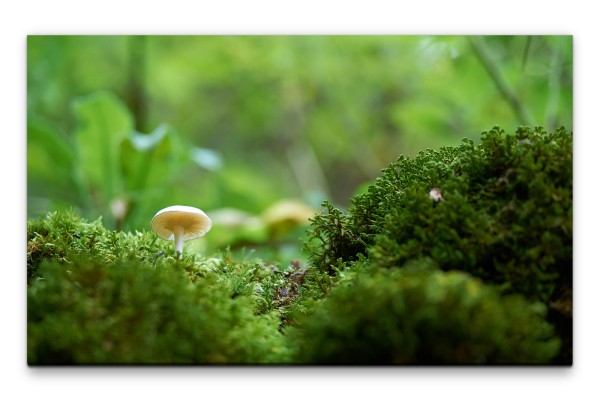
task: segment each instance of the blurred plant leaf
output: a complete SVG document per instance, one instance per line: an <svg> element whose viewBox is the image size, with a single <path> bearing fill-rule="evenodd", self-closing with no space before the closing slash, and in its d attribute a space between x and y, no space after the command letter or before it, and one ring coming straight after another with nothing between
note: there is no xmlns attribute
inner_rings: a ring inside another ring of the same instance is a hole
<svg viewBox="0 0 600 401"><path fill-rule="evenodd" d="M220 153L211 149L198 147L195 147L190 150L190 156L193 161L199 166L208 170L213 171L217 170L221 168L223 164L222 157Z"/></svg>
<svg viewBox="0 0 600 401"><path fill-rule="evenodd" d="M241 210L233 208L224 208L210 211L209 214L213 222L210 238L207 238L214 247L223 247L230 246L234 248L248 244L259 244L264 243L269 240L267 227L261 218L258 217Z"/></svg>
<svg viewBox="0 0 600 401"><path fill-rule="evenodd" d="M81 192L70 191L70 183L55 184L45 178L57 167L34 167L45 171L28 182L28 207L32 210L52 210L54 201L82 208L90 217L105 214L105 225L127 229L148 228L148 218L162 207L177 203L197 205L207 210L234 207L258 216L280 198L301 198L317 208L325 198L345 209L351 195L367 189L360 184L374 181L382 169L401 155L416 155L420 150L458 144L464 136L478 142L480 130L497 124L511 130L521 124L509 103L503 98L465 36L161 36L149 36L141 41L129 36L29 36L27 43L27 115L39 116L58 125L75 147L84 139L96 159L103 160L105 148L85 135L76 135L75 124L83 125L83 117L69 113L68 106L76 96L98 90L109 91L127 104L135 119L110 95L108 101L125 120L126 132L114 139L110 170L74 147L75 162L73 176ZM485 44L503 77L532 115L532 124L572 127L572 36L506 36L485 36ZM108 213L122 217L121 227L106 219ZM151 131L162 122L168 122L173 128ZM101 95L85 97L88 106ZM85 169L77 165L80 157L88 165ZM100 166L90 176L90 165ZM525 66L522 61L525 49L528 57Z"/></svg>
<svg viewBox="0 0 600 401"><path fill-rule="evenodd" d="M29 116L28 120L27 133L27 179L28 213L35 215L41 214L52 208L62 205L69 205L85 203L86 197L77 198L81 193L80 177L75 168L75 155L72 146L67 137L61 134L56 127L40 119Z"/></svg>
<svg viewBox="0 0 600 401"><path fill-rule="evenodd" d="M134 132L130 138L128 138L132 145L136 150L143 151L152 150L157 147L166 135L168 131L168 127L162 123L160 126L155 129L155 131L150 134L145 134L137 132Z"/></svg>
<svg viewBox="0 0 600 401"><path fill-rule="evenodd" d="M315 216L316 211L304 203L293 199L283 199L271 205L262 215L262 219L267 226L272 238L277 238L283 236L294 228L301 226L306 226L310 225L309 219Z"/></svg>
<svg viewBox="0 0 600 401"><path fill-rule="evenodd" d="M65 184L72 182L71 175L73 169L75 160L72 148L66 137L62 135L55 127L38 119L29 118L27 129L27 167L28 181L31 179L45 182L49 188L57 186L65 188Z"/></svg>
<svg viewBox="0 0 600 401"><path fill-rule="evenodd" d="M73 109L78 123L75 133L75 138L78 148L80 160L80 166L93 189L99 189L105 204L114 198L122 189L122 182L119 170L119 146L122 140L131 134L133 127L133 121L131 115L125 105L114 95L104 92L98 92L79 99L73 102Z"/></svg>
<svg viewBox="0 0 600 401"><path fill-rule="evenodd" d="M183 161L181 146L175 133L169 126L162 124L150 134L134 133L129 137L123 139L120 148L120 163L125 189L129 192L134 192L154 187L161 187L178 171Z"/></svg>

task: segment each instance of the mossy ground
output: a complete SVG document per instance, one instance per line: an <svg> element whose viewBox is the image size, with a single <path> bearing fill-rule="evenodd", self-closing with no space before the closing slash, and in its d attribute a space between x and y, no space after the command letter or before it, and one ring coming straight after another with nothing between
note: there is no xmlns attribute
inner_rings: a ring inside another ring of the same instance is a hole
<svg viewBox="0 0 600 401"><path fill-rule="evenodd" d="M572 136L563 130L548 134L540 130L521 129L513 136L496 129L484 134L480 146L467 141L458 147L423 152L414 159L402 158L387 168L366 194L355 197L347 214L326 203L326 211L313 219L310 263L266 261L249 257L236 260L227 250L211 256L186 254L181 261L172 257L172 243L164 242L148 231L125 233L105 229L100 219L88 222L71 212L54 212L28 223L27 265L28 283L28 362L32 365L82 364L570 364L572 360L572 147Z"/></svg>
<svg viewBox="0 0 600 401"><path fill-rule="evenodd" d="M285 306L297 292L293 276L303 276L302 268L297 263L287 266L269 265L258 259L234 262L228 251L208 257L186 254L181 261L173 257L172 244L159 239L151 232L120 233L104 229L100 219L90 223L71 212L55 213L28 223L28 362L33 365L56 364L250 364L285 363L290 360L281 329Z"/></svg>
<svg viewBox="0 0 600 401"><path fill-rule="evenodd" d="M572 134L563 129L548 133L541 128L520 128L513 135L495 128L483 133L480 145L466 139L461 146L422 151L415 159L401 157L387 168L366 193L353 198L347 214L325 202L327 212L314 218L312 230L311 262L323 272L332 272L332 266L342 263L353 264L362 256L379 269L401 269L428 261L443 271L463 271L497 288L503 294L519 294L534 302L546 304L549 320L555 327L563 345L556 363L572 364L572 286L573 276L572 237L573 200L572 169L573 162Z"/></svg>

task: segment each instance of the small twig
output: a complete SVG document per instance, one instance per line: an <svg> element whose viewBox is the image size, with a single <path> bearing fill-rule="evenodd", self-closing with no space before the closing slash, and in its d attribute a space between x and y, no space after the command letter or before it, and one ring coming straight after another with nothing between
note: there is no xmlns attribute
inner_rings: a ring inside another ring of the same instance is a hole
<svg viewBox="0 0 600 401"><path fill-rule="evenodd" d="M521 62L521 69L524 70L527 63L528 58L530 50L531 43L534 36L528 35L526 38L525 48L524 49Z"/></svg>
<svg viewBox="0 0 600 401"><path fill-rule="evenodd" d="M558 45L556 45L553 51L551 62L551 69L548 81L548 99L546 109L546 128L553 131L556 127L558 118L558 113L561 91L561 84L560 79L562 71L561 55Z"/></svg>
<svg viewBox="0 0 600 401"><path fill-rule="evenodd" d="M502 74L498 67L496 62L492 58L483 39L478 36L473 36L468 38L469 41L475 53L481 62L500 93L509 104L518 117L523 125L531 125L532 120L524 105L521 102L518 97Z"/></svg>

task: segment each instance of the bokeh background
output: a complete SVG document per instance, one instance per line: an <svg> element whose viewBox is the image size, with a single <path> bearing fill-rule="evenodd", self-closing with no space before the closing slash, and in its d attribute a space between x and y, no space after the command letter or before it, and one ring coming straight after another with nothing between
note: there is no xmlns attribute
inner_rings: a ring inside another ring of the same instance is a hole
<svg viewBox="0 0 600 401"><path fill-rule="evenodd" d="M572 36L28 36L27 47L27 210L30 219L54 210L72 209L93 221L101 216L105 227L128 231L149 229L150 220L160 208L180 203L205 209L216 225L205 238L185 245L199 252L212 252L227 247L242 252L252 249L262 257L283 260L303 256L301 244L309 218L326 198L341 208L349 206L350 197L365 190L386 166L403 154L413 156L423 149L458 145L464 137L478 141L481 132L498 125L510 132L520 125L542 126L551 131L560 126L573 130Z"/></svg>

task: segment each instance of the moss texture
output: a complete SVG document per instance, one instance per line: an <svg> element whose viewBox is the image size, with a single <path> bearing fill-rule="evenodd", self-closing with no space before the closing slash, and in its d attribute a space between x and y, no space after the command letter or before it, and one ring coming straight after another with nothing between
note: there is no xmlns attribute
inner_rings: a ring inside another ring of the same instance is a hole
<svg viewBox="0 0 600 401"><path fill-rule="evenodd" d="M28 223L28 364L33 365L109 364L256 364L288 362L287 347L280 329L281 315L277 308L282 298L261 288L278 288L285 285L283 271L293 270L294 266L277 270L255 259L234 264L227 252L210 258L187 254L181 261L172 257L172 244L158 239L152 232L121 233L105 229L99 220L89 223L71 212L50 214L43 218Z"/></svg>
<svg viewBox="0 0 600 401"><path fill-rule="evenodd" d="M440 270L460 270L500 287L504 293L517 293L548 305L551 322L557 326L564 345L558 360L562 363L571 363L572 325L572 134L562 129L550 134L539 128L521 128L514 134L507 134L498 127L483 133L480 145L466 139L461 146L422 151L415 159L401 157L387 168L365 194L354 197L347 214L326 203L327 212L313 219L311 251L313 264L322 271L332 273L332 266L345 262L354 262L361 255L380 268L400 268L424 258L431 259Z"/></svg>
<svg viewBox="0 0 600 401"><path fill-rule="evenodd" d="M560 342L554 335L552 326L545 321L545 307L542 303L531 304L519 295L502 297L496 289L462 272L443 272L436 269L394 269L381 270L374 274L358 274L351 285L336 286L326 300L317 305L300 323L297 328L290 329L290 335L299 346L296 357L305 363L334 365L339 364L418 364L422 365L455 364L462 365L485 364L548 364L559 350Z"/></svg>
<svg viewBox="0 0 600 401"><path fill-rule="evenodd" d="M227 250L211 257L185 253L182 261L172 257L172 245L148 231L129 233L107 230L100 219L89 223L72 212L54 212L27 224L28 364L33 365L106 364L489 364L572 364L572 135L561 129L553 133L524 128L510 135L497 128L483 134L480 145L466 140L460 146L424 151L413 159L404 157L387 167L366 193L355 197L346 213L325 202L325 211L313 219L308 246L312 254L309 264L270 262L249 258L235 261Z"/></svg>
<svg viewBox="0 0 600 401"><path fill-rule="evenodd" d="M152 267L147 264L121 260L100 267L87 258L73 261L68 267L58 264L43 264L40 269L44 278L31 287L28 293L28 364L253 364L281 362L285 348L283 338L278 329L279 323L275 316L257 316L254 312L254 303L247 297L231 298L227 287L209 275L193 283L175 269L168 267Z"/></svg>

